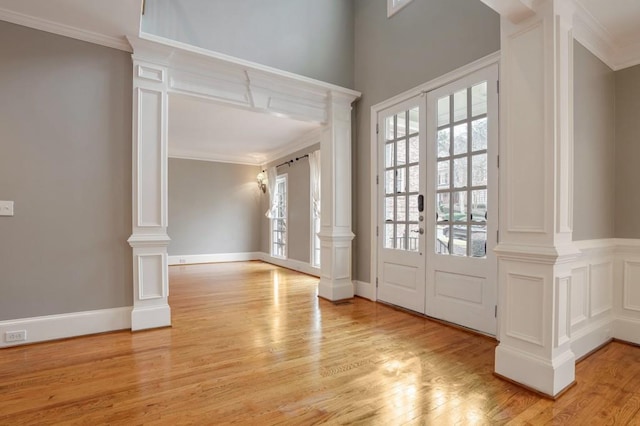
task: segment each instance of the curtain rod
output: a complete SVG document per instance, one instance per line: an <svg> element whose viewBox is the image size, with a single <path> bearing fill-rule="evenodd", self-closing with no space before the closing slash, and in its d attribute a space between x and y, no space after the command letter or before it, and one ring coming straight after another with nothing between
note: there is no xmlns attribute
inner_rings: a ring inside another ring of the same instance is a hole
<svg viewBox="0 0 640 426"><path fill-rule="evenodd" d="M282 163L274 167L276 167L277 168L286 165L291 166L293 163L305 158L309 158L309 154L308 154L289 160Z"/></svg>

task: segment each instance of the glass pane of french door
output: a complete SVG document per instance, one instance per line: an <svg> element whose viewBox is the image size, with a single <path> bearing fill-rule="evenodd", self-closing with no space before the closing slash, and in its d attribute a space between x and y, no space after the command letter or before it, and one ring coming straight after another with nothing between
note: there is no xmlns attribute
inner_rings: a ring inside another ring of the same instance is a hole
<svg viewBox="0 0 640 426"><path fill-rule="evenodd" d="M384 164L384 216L383 243L385 249L390 249L410 251L419 251L418 199L420 184L420 173L419 108L415 107L387 117L383 122Z"/></svg>
<svg viewBox="0 0 640 426"><path fill-rule="evenodd" d="M435 250L436 254L481 258L486 257L487 218L487 81L486 81L437 99L437 126L436 135L437 171L435 201L436 211Z"/></svg>

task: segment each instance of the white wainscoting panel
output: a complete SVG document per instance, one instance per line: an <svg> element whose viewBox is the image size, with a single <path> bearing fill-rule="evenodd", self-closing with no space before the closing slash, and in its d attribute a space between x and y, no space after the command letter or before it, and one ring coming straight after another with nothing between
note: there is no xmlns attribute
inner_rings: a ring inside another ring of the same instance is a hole
<svg viewBox="0 0 640 426"><path fill-rule="evenodd" d="M506 70L507 80L500 82L505 84L510 94L506 99L507 105L500 111L507 111L509 118L500 122L507 123L506 138L510 143L504 146L507 151L507 176L519 178L508 179L505 183L510 208L505 210L507 214L507 232L543 233L547 231L545 222L547 203L545 189L545 144L540 142L545 140L544 127L538 124L544 122L545 93L543 89L545 76L544 69L545 59L543 23L541 21L520 32L509 36L507 40L510 54L503 65Z"/></svg>
<svg viewBox="0 0 640 426"><path fill-rule="evenodd" d="M626 260L622 263L624 264L623 273L623 309L640 312L640 261L630 261Z"/></svg>
<svg viewBox="0 0 640 426"><path fill-rule="evenodd" d="M617 318L622 308L622 261L618 252L619 239L599 239L597 240L579 241L575 242L582 254L572 267L572 277L570 297L571 313L571 347L577 358L581 358L610 341L613 337L620 338L616 333Z"/></svg>
<svg viewBox="0 0 640 426"><path fill-rule="evenodd" d="M613 271L613 262L610 260L604 262L590 263L589 291L590 297L590 317L594 317L601 314L606 313L612 309L612 296L614 284Z"/></svg>
<svg viewBox="0 0 640 426"><path fill-rule="evenodd" d="M163 161L160 141L161 137L161 120L164 96L161 91L137 88L136 93L138 104L139 127L138 144L138 162L137 166L140 171L137 190L137 204L138 212L136 226L141 227L159 227L164 226L162 202L162 194L160 182Z"/></svg>
<svg viewBox="0 0 640 426"><path fill-rule="evenodd" d="M572 332L577 330L585 325L589 314L588 310L589 302L588 283L589 277L588 270L588 265L584 265L573 269L572 274L570 296L571 316L571 328Z"/></svg>
<svg viewBox="0 0 640 426"><path fill-rule="evenodd" d="M542 347L544 343L543 315L544 301L544 278L537 276L528 276L517 274L509 273L507 277L508 295L508 313L506 334L511 337L537 345Z"/></svg>
<svg viewBox="0 0 640 426"><path fill-rule="evenodd" d="M131 329L131 317L132 307L117 308L53 315L4 321L0 321L0 348L79 336L127 329ZM5 333L20 330L26 331L26 340L17 342L5 342Z"/></svg>
<svg viewBox="0 0 640 426"><path fill-rule="evenodd" d="M163 253L155 254L141 254L137 256L138 263L139 285L139 299L143 300L156 299L166 297L164 282L165 282L163 262Z"/></svg>

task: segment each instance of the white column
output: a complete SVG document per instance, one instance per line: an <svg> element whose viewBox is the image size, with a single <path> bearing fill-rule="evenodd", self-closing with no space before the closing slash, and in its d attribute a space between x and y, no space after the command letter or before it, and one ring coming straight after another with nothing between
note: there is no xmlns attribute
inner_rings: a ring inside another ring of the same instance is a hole
<svg viewBox="0 0 640 426"><path fill-rule="evenodd" d="M139 330L167 326L171 325L171 315L168 303L168 278L167 247L169 240L167 233L167 100L167 69L162 66L134 59L133 98L133 233L128 241L133 249L134 277L133 275L134 295L132 317L132 330Z"/></svg>
<svg viewBox="0 0 640 426"><path fill-rule="evenodd" d="M515 23L503 14L501 23L502 53L500 95L501 144L500 153L500 243L496 249L499 269L499 345L496 350L495 373L551 396L557 395L573 383L575 376L575 358L570 346L570 307L571 263L578 253L572 242L573 154L573 4L571 0L546 0L535 3L528 18Z"/></svg>
<svg viewBox="0 0 640 426"><path fill-rule="evenodd" d="M354 236L351 230L352 217L351 174L351 104L356 98L331 92L328 102L328 120L327 129L321 141L321 198L322 202L321 217L321 230L318 235L321 241L321 274L318 292L320 297L333 301L348 299L354 297L354 288L352 280L351 262L352 240Z"/></svg>

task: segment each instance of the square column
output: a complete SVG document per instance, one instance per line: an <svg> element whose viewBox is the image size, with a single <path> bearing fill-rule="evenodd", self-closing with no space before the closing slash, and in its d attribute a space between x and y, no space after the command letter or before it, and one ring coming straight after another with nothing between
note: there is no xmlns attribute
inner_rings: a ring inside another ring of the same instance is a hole
<svg viewBox="0 0 640 426"><path fill-rule="evenodd" d="M171 314L168 302L168 275L167 246L170 240L167 234L167 122L168 118L167 69L162 66L138 60L134 57L133 104L133 233L128 241L133 250L134 278L134 295L132 317L132 331L171 325Z"/></svg>
<svg viewBox="0 0 640 426"><path fill-rule="evenodd" d="M533 3L529 14L518 14L518 19L503 14L501 24L502 51L500 95L501 144L500 151L500 242L496 250L499 272L499 345L496 350L495 369L497 374L551 396L557 395L575 382L575 357L570 347L570 308L571 264L579 253L572 242L573 184L573 6L572 0L545 0Z"/></svg>
<svg viewBox="0 0 640 426"><path fill-rule="evenodd" d="M354 298L354 290L351 267L353 234L351 230L352 217L351 174L351 104L356 97L331 92L328 98L328 119L327 130L321 139L321 198L322 202L321 217L321 230L318 235L321 242L321 274L318 290L318 296L333 301Z"/></svg>

